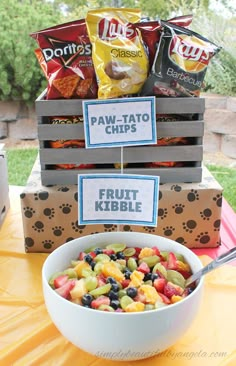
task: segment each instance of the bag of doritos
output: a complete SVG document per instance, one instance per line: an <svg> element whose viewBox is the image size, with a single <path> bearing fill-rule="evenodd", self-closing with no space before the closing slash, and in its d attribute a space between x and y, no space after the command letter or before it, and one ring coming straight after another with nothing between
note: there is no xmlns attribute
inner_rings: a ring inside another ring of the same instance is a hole
<svg viewBox="0 0 236 366"><path fill-rule="evenodd" d="M186 28L180 27L167 22L162 21L162 33L151 72L141 91L141 95L149 95L175 97L193 97L199 96L207 69L209 62L214 55L220 51L219 47L204 37Z"/></svg>
<svg viewBox="0 0 236 366"><path fill-rule="evenodd" d="M140 90L147 77L148 69L148 59L143 44L139 30L134 25L134 23L140 21L141 13L139 9L109 8L88 11L86 19L87 28L92 45L92 54L93 62L96 72L98 83L98 98L103 99L112 98L139 93Z"/></svg>
<svg viewBox="0 0 236 366"><path fill-rule="evenodd" d="M63 24L33 33L30 36L36 40L39 46L35 53L41 67L48 81L47 94L46 99L92 98L96 98L97 94L97 85L95 72L92 61L92 54L91 43L88 36L85 19L79 20Z"/></svg>

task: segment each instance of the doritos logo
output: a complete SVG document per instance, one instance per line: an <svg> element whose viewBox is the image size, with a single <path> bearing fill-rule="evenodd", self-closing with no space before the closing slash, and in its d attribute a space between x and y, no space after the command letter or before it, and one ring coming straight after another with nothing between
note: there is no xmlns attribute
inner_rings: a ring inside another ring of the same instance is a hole
<svg viewBox="0 0 236 366"><path fill-rule="evenodd" d="M48 41L52 44L52 48L46 48L42 49L43 54L46 62L48 62L52 59L55 58L60 58L65 65L69 65L78 55L83 56L90 56L92 52L92 49L91 44L77 44L73 42L71 43L68 41L61 41L56 39L50 38L48 38Z"/></svg>
<svg viewBox="0 0 236 366"><path fill-rule="evenodd" d="M189 72L199 72L203 70L208 65L210 57L211 57L210 53L207 49L207 45L204 41L192 36L180 35L182 36L174 36L170 44L169 49L169 55L170 59L182 69Z"/></svg>
<svg viewBox="0 0 236 366"><path fill-rule="evenodd" d="M132 39L135 34L134 30L131 26L120 23L117 19L113 18L109 20L104 18L98 23L98 34L100 39L105 40L113 40L117 38L125 38Z"/></svg>

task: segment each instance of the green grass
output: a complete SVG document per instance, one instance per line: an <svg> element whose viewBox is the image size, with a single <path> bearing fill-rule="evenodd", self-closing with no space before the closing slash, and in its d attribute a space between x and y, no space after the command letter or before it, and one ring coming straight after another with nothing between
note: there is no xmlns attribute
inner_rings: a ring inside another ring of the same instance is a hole
<svg viewBox="0 0 236 366"><path fill-rule="evenodd" d="M26 148L24 149L8 149L7 152L8 174L8 180L10 185L25 186L29 176L38 153L38 149L34 148ZM236 169L223 167L212 165L207 165L207 167L213 175L223 188L223 194L225 198L234 210L236 212Z"/></svg>
<svg viewBox="0 0 236 366"><path fill-rule="evenodd" d="M7 157L8 175L8 179L9 185L25 186L28 178L30 174L36 158L38 153L38 149L34 148L27 148L23 149L7 149L6 152Z"/></svg>
<svg viewBox="0 0 236 366"><path fill-rule="evenodd" d="M231 168L223 167L212 165L207 165L207 167L212 174L215 178L220 184L223 188L223 195L228 202L234 210L236 213L236 170L235 168Z"/></svg>

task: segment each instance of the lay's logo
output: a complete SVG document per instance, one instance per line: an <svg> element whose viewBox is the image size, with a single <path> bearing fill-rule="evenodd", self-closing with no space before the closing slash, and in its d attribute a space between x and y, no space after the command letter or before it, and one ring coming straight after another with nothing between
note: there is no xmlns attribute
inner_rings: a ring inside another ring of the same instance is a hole
<svg viewBox="0 0 236 366"><path fill-rule="evenodd" d="M109 41L117 39L124 38L132 39L135 34L135 31L130 26L123 24L121 24L118 20L114 18L108 19L103 18L99 23L98 26L98 34L100 39Z"/></svg>
<svg viewBox="0 0 236 366"><path fill-rule="evenodd" d="M176 36L176 34L172 39L169 48L169 56L172 61L182 69L187 72L198 73L206 68L212 55L210 51L211 50L207 50L207 43L193 36L181 35Z"/></svg>

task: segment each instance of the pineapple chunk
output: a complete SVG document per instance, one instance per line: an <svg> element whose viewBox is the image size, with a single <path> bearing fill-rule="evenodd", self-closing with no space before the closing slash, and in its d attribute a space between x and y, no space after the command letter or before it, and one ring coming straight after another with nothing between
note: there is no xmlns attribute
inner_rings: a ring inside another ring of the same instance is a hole
<svg viewBox="0 0 236 366"><path fill-rule="evenodd" d="M160 297L156 290L153 286L149 285L141 285L140 287L140 291L142 291L145 297L146 301L146 303L152 304L154 305L159 299L160 301Z"/></svg>
<svg viewBox="0 0 236 366"><path fill-rule="evenodd" d="M82 271L85 269L90 269L91 271L91 266L89 265L90 264L84 261L79 261L77 265L74 268L74 269L77 273L78 277L82 277L83 276Z"/></svg>
<svg viewBox="0 0 236 366"><path fill-rule="evenodd" d="M145 257L153 256L155 253L153 249L148 247L144 247L140 252L139 255L139 259L141 259Z"/></svg>
<svg viewBox="0 0 236 366"><path fill-rule="evenodd" d="M70 291L70 293L72 300L78 299L78 300L82 298L84 294L86 294L88 292L86 286L85 287L85 282L84 278L81 279L76 281L74 288Z"/></svg>
<svg viewBox="0 0 236 366"><path fill-rule="evenodd" d="M131 303L126 306L125 311L126 312L139 312L144 311L145 305L141 302L136 301L135 303L135 301Z"/></svg>

